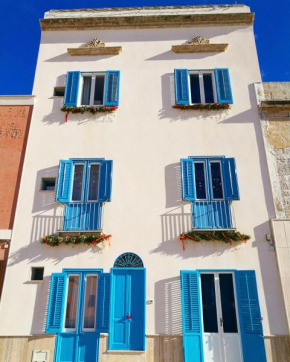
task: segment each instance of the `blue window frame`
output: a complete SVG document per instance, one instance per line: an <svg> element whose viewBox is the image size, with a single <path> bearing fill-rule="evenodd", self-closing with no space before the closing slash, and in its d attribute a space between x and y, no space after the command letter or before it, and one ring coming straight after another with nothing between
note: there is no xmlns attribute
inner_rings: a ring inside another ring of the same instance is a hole
<svg viewBox="0 0 290 362"><path fill-rule="evenodd" d="M67 73L64 101L64 106L96 106L94 107L103 106L118 106L119 104L120 71L116 70L109 70L104 72L96 72L98 71L88 72L73 71Z"/></svg>
<svg viewBox="0 0 290 362"><path fill-rule="evenodd" d="M175 98L176 104L207 104L216 103L225 104L227 103L232 104L233 100L230 80L229 69L225 68L217 68L219 69L199 70L179 69L175 69L174 73L175 75Z"/></svg>
<svg viewBox="0 0 290 362"><path fill-rule="evenodd" d="M97 159L79 159L61 160L59 167L58 183L56 195L56 200L59 202L103 202L111 200L112 168L112 161L101 158Z"/></svg>
<svg viewBox="0 0 290 362"><path fill-rule="evenodd" d="M235 229L234 225L231 207L231 201L239 199L239 191L236 170L235 159L222 156L212 157L196 156L185 159L181 159L182 187L182 192L183 200L192 201L192 216L194 229Z"/></svg>
<svg viewBox="0 0 290 362"><path fill-rule="evenodd" d="M203 341L206 333L215 333L219 330L222 338L222 333L239 333L243 359L244 362L253 362L257 361L266 362L266 357L259 303L258 290L256 281L255 270L182 270L180 274L181 284L182 317L184 361L187 362L195 361L202 362L206 361L206 353L205 349L208 344ZM220 282L215 284L220 290L219 294L221 306L219 310L219 315L223 318L217 320L217 309L213 301L219 299L215 297L213 274L218 274Z"/></svg>
<svg viewBox="0 0 290 362"><path fill-rule="evenodd" d="M56 192L56 201L66 203L63 224L63 231L100 231L102 227L103 202L111 201L112 181L112 161L101 158L97 159L73 159L60 161L59 169L58 182Z"/></svg>

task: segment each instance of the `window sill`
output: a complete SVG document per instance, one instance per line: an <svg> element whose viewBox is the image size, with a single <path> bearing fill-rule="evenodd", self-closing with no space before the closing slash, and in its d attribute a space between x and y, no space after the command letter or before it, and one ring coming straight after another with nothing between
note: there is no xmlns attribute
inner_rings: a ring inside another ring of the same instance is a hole
<svg viewBox="0 0 290 362"><path fill-rule="evenodd" d="M193 105L185 104L175 104L173 107L173 108L183 110L190 110L209 111L226 110L230 109L230 104L226 103L226 104L213 103L215 104L191 104Z"/></svg>
<svg viewBox="0 0 290 362"><path fill-rule="evenodd" d="M114 47L109 47L89 48L68 48L67 51L69 55L74 56L93 56L112 55L117 55L121 53L122 51L122 47L118 46Z"/></svg>
<svg viewBox="0 0 290 362"><path fill-rule="evenodd" d="M198 53L223 52L228 48L228 44L186 44L182 45L173 45L171 50L176 53Z"/></svg>
<svg viewBox="0 0 290 362"><path fill-rule="evenodd" d="M61 235L59 234L54 234L45 236L41 238L40 242L43 244L54 247L62 244L65 245L69 245L76 246L74 245L84 244L90 246L95 246L106 241L110 242L111 235L107 235L96 231L95 232L91 231L79 232L68 231Z"/></svg>
<svg viewBox="0 0 290 362"><path fill-rule="evenodd" d="M98 113L112 113L118 109L118 107L116 106L63 106L61 109L62 112L72 113L74 114L78 114L78 113L82 114L86 112L89 112L93 114Z"/></svg>

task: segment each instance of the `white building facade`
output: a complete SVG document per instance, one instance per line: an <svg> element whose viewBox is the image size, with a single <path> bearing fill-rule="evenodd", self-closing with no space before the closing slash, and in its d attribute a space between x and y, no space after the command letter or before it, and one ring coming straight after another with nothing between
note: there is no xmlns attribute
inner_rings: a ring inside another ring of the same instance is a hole
<svg viewBox="0 0 290 362"><path fill-rule="evenodd" d="M275 214L253 83L261 81L253 31L253 15L247 6L222 6L63 10L47 12L41 22L42 34L33 92L37 96L30 130L0 311L0 341L5 361L15 361L14 352L19 360L82 361L221 361L276 361L273 348L277 342L287 340L288 328L276 258L265 237L271 233L269 221Z"/></svg>

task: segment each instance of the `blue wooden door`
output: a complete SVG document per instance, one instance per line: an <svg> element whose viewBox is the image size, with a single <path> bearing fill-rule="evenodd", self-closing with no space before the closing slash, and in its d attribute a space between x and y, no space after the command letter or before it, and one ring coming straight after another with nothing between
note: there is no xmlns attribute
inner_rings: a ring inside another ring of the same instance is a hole
<svg viewBox="0 0 290 362"><path fill-rule="evenodd" d="M95 272L91 272L75 271L77 272L67 273L66 281L65 294L63 302L63 308L62 325L60 333L57 335L55 356L54 359L55 362L97 362L99 350L99 335L97 317L98 287L100 280L99 273Z"/></svg>
<svg viewBox="0 0 290 362"><path fill-rule="evenodd" d="M145 268L112 268L111 291L110 327L109 332L109 350L133 350L140 351L145 350Z"/></svg>

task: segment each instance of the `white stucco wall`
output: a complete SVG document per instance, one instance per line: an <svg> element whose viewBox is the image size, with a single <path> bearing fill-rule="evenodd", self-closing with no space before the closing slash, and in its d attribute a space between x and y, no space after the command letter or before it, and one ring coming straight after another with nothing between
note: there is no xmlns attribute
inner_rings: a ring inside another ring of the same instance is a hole
<svg viewBox="0 0 290 362"><path fill-rule="evenodd" d="M131 250L141 257L147 270L147 299L154 299L154 305L147 305L146 333L181 333L181 318L179 294L179 270L194 269L256 269L265 335L286 333L287 329L280 284L274 252L269 251L265 236L270 233L269 220L274 214L253 83L261 81L252 28L232 26L178 29L123 30L44 32L42 37L33 92L37 97L31 127L12 239L9 262L0 312L0 335L23 335L43 333L48 286L51 272L61 272L63 268L103 268L107 272L121 253ZM60 219L62 207L54 201L54 193L39 192L41 178L56 175L59 159L102 157L114 160L112 202L105 204L104 232L112 235L111 245L102 249L83 246L62 246L53 248L39 243L41 236L55 232ZM231 246L216 242L187 243L183 252L178 238L179 234L190 230L190 204L181 200L179 158L195 155L223 155L236 158L241 200L233 203L238 230L252 236L250 242ZM62 99L52 97L54 87L63 84L66 71L103 71L108 70L121 70L120 107L114 115L69 115L68 123L64 124L64 113L60 112ZM172 108L174 68L211 69L227 66L230 70L234 102L232 109L227 112L180 111ZM184 43L196 35L211 39L211 43L229 43L227 52L217 54L174 54L170 46ZM79 46L97 36L109 46L123 46L123 52L117 56L89 57L70 57L65 49ZM31 266L45 266L45 282L36 284L28 283Z"/></svg>

